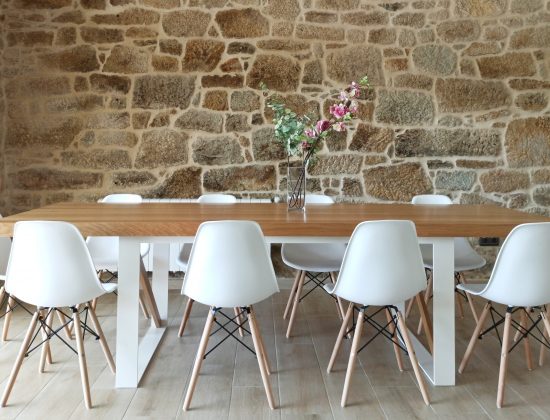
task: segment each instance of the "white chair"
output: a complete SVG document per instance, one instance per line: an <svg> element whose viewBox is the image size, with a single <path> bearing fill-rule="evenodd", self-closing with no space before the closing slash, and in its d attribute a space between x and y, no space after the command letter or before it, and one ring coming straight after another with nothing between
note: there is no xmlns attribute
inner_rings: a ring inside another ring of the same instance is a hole
<svg viewBox="0 0 550 420"><path fill-rule="evenodd" d="M290 311L290 317L287 329L286 336L289 339L298 310L299 303L313 290L324 285L324 282L329 279L334 283L336 279L335 274L340 268L346 247L346 243L304 243L300 244L288 243L281 246L281 254L283 262L290 267L296 270L296 274L284 312L283 319L287 318ZM306 205L330 205L335 202L331 197L323 195L309 194L305 197ZM338 297L336 303L339 316L343 319L344 311L342 303ZM309 283L313 283L313 289L307 292L306 295L302 296L303 287ZM304 280L308 278L307 282Z"/></svg>
<svg viewBox="0 0 550 420"><path fill-rule="evenodd" d="M326 290L350 302L336 341L327 370L331 371L354 310L356 303L359 307L359 314L356 322L341 402L342 408L346 405L350 382L359 348L363 324L365 320L377 329L377 335L385 332L391 336L399 367L403 371L396 334L396 330L401 333L425 403L429 405L429 398L411 341L402 315L395 304L416 296L416 300L421 300L420 293L425 287L425 275L414 224L410 221L390 221L373 221L360 223L355 229L348 245L336 285L325 285ZM383 306L389 323L384 328L379 328L364 314L368 306Z"/></svg>
<svg viewBox="0 0 550 420"><path fill-rule="evenodd" d="M93 236L87 238L86 242L95 265L98 271L107 273L111 276L110 280L117 277L114 273L118 272L119 242L118 237L99 237ZM144 314L147 318L151 317L156 327L160 326L160 317L144 265L142 259L140 262L140 305ZM142 196L135 194L111 194L104 197L101 201L103 203L128 204L138 204L142 202ZM149 252L149 244L141 244L140 252L143 259Z"/></svg>
<svg viewBox="0 0 550 420"><path fill-rule="evenodd" d="M233 204L237 202L237 200L235 196L228 194L215 193L217 194L209 194L201 195L196 202L203 204ZM183 246L177 259L177 263L184 273L186 272L192 247L192 244L186 242ZM182 337L192 309L194 299L188 298L177 336ZM184 287L182 283L181 295L184 295Z"/></svg>
<svg viewBox="0 0 550 420"><path fill-rule="evenodd" d="M202 363L213 323L222 324L217 321L216 316L224 316L223 325L227 325L227 316L220 312L221 308L241 308L242 312L249 324L255 351L270 409L275 407L268 375L270 371L267 355L257 322L254 310L252 306L279 291L268 248L259 225L251 221L214 221L201 224L195 237L183 285L184 294L194 300L210 307L194 364L183 406L183 411L189 408ZM237 325L233 331L244 325L235 316L230 322Z"/></svg>
<svg viewBox="0 0 550 420"><path fill-rule="evenodd" d="M1 406L6 405L23 360L35 338L35 329L38 323L44 341L40 363L40 371L44 370L46 356L49 349L49 339L56 335L59 330L52 329L51 324L53 313L60 311L60 308L71 307L72 317L76 338L84 398L86 408L92 408L83 340L84 330L98 338L111 370L115 373L115 364L91 303L92 300L115 289L116 285L104 285L100 283L86 245L79 231L72 225L65 222L43 221L27 221L15 223L13 244L7 270L6 283L6 292L22 301L37 307L25 336L2 397ZM95 328L95 334L81 320L77 305L85 304L85 308Z"/></svg>
<svg viewBox="0 0 550 420"><path fill-rule="evenodd" d="M503 404L508 356L511 331L512 326L519 332L524 342L528 368L532 369L528 337L539 321L543 321L546 338L550 333L549 313L543 306L550 303L550 283L549 279L550 267L550 223L532 223L518 226L512 230L504 242L498 255L488 283L480 284L459 284L459 289L488 300L480 316L458 371L463 372L476 344L486 333L495 329L499 325L504 323L496 405L500 408ZM490 312L495 324L487 330L482 332L486 318ZM493 302L507 306L505 316L501 316L494 307ZM529 314L532 309L540 310L540 318L533 319ZM518 311L522 314L520 324L513 319L513 314ZM537 337L547 348L550 344L545 337L542 341ZM526 325L529 320L533 322L532 326Z"/></svg>
<svg viewBox="0 0 550 420"><path fill-rule="evenodd" d="M1 316L4 316L4 323L2 333L2 342L6 341L11 320L12 312L15 306L15 302L13 298L5 293L5 283L0 288L0 308L3 308L6 299L6 308L5 313ZM11 247L11 239L8 237L0 237L0 280L5 282L6 278L5 274L6 274L7 265Z"/></svg>
<svg viewBox="0 0 550 420"><path fill-rule="evenodd" d="M481 268L486 264L486 260L474 250L466 238L460 237L454 238L454 256L455 278L456 284L465 283L464 272ZM429 270L428 282L428 286L424 295L424 300L427 304L431 296L433 287L433 278L431 274L433 271L433 257L432 246L429 244L421 244L420 247L425 267ZM452 201L448 196L435 194L429 194L427 195L418 195L412 198L412 204L419 205L452 205ZM476 322L478 321L478 317L476 309L471 296L467 293L456 291L459 295L457 300L459 312L462 318L464 315L460 296L466 299ZM418 331L418 335L421 332L422 326L419 322ZM407 308L407 317L411 308L411 302Z"/></svg>

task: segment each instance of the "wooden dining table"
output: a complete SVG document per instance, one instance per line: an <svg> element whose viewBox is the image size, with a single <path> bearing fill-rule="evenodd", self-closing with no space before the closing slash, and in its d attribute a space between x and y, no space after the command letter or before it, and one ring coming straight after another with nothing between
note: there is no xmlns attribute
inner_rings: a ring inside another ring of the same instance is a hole
<svg viewBox="0 0 550 420"><path fill-rule="evenodd" d="M0 219L0 235L11 236L15 222L26 220L60 220L73 223L84 236L118 236L120 251L119 260L116 343L116 387L127 388L137 386L165 332L168 315L168 295L169 243L191 242L200 224L210 220L253 220L259 223L268 243L305 243L347 241L358 223L371 220L411 220L415 223L419 242L433 244L433 355L416 340L414 344L420 364L434 385L455 385L454 237L505 237L516 226L523 223L550 222L549 217L488 205L436 205L384 204L352 204L308 205L304 211L289 211L285 204L259 203L216 204L176 203L109 204L105 203L58 203ZM152 287L162 322L160 326L153 325L140 337L139 331L139 289L140 243L153 243L153 272Z"/></svg>

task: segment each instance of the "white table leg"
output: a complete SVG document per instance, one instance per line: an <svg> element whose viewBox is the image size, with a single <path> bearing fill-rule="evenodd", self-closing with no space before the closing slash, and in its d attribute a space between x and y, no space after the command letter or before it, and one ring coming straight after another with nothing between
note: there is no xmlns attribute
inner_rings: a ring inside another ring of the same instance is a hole
<svg viewBox="0 0 550 420"><path fill-rule="evenodd" d="M168 317L168 279L169 267L170 245L167 243L155 243L153 246L153 269L152 288L163 325L166 325Z"/></svg>
<svg viewBox="0 0 550 420"><path fill-rule="evenodd" d="M445 385L450 386L455 385L455 309L454 286L454 238L433 238L433 262L434 266L433 275L433 338L434 342L433 373L433 381L435 385Z"/></svg>
<svg viewBox="0 0 550 420"><path fill-rule="evenodd" d="M135 388L138 384L138 346L139 288L140 252L140 244L130 238L120 237L119 242L119 261L118 284L117 317L116 356L116 388Z"/></svg>

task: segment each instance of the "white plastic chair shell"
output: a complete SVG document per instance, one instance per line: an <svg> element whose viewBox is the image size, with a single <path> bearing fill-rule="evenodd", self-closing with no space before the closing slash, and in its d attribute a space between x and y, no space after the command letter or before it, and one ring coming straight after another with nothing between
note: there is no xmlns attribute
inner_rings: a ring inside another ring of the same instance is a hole
<svg viewBox="0 0 550 420"><path fill-rule="evenodd" d="M183 284L183 293L193 300L210 306L221 307L242 307L252 305L266 298L279 291L272 263L268 252L268 248L259 225L252 221L214 221L203 223L199 226L191 252L188 267Z"/></svg>
<svg viewBox="0 0 550 420"><path fill-rule="evenodd" d="M519 225L512 230L504 242L498 255L490 278L487 284L462 284L457 287L474 295L480 296L490 301L516 307L535 307L550 303L550 222Z"/></svg>
<svg viewBox="0 0 550 420"><path fill-rule="evenodd" d="M459 272L477 269L482 267L486 264L486 260L474 250L466 238L458 237L454 239L454 257L455 271ZM411 202L416 205L452 205L452 201L448 196L435 194L427 194L414 196ZM432 246L428 244L421 244L421 251L425 267L433 270L433 259Z"/></svg>
<svg viewBox="0 0 550 420"><path fill-rule="evenodd" d="M6 291L10 294L27 303L42 307L66 307L90 301L112 290L113 287L105 287L100 283L90 255L83 238L79 231L71 223L52 221L24 221L15 223L13 243L7 268Z"/></svg>
<svg viewBox="0 0 550 420"><path fill-rule="evenodd" d="M355 228L348 245L336 285L325 285L327 291L347 300L364 305L384 306L398 303L413 297L425 288L426 281L424 269L414 224L410 221L402 220L364 221Z"/></svg>
<svg viewBox="0 0 550 420"><path fill-rule="evenodd" d="M209 194L201 195L197 200L198 203L205 204L232 204L238 202L235 196L228 194L215 193L217 194ZM191 250L192 244L188 243L183 245L179 255L177 259L177 263L184 273L187 271L187 267ZM182 291L183 294L183 288Z"/></svg>
<svg viewBox="0 0 550 420"><path fill-rule="evenodd" d="M6 276L5 277L9 257L11 246L11 239L8 237L0 237L0 281L5 280ZM0 218L2 217L0 214Z"/></svg>

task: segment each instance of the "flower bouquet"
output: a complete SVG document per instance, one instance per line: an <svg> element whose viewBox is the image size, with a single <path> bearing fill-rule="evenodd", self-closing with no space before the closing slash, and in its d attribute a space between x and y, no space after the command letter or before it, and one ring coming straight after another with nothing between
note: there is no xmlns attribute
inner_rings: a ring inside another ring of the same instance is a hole
<svg viewBox="0 0 550 420"><path fill-rule="evenodd" d="M331 131L343 132L347 130L347 123L356 117L358 107L357 100L360 96L362 89L368 89L370 85L366 75L358 83L353 82L339 94L339 103L331 105L329 109L330 119L322 119L315 121L307 116L300 116L286 106L278 96L272 96L267 101L267 106L273 110L274 114L273 121L275 128L275 137L283 146L287 152L288 164L288 175L287 179L288 189L287 203L289 209L303 209L305 204L305 183L307 166L322 145L321 140L327 137ZM290 156L298 156L302 159L298 168L291 166ZM261 87L265 96L269 95L266 87L263 83Z"/></svg>

